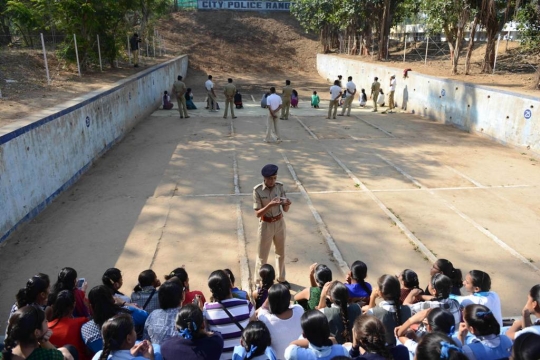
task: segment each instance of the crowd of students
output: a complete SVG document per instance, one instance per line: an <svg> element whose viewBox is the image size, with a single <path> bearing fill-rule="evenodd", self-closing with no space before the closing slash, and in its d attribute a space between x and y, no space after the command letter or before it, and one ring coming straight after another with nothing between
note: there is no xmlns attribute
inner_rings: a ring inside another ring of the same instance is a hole
<svg viewBox="0 0 540 360"><path fill-rule="evenodd" d="M365 282L369 267L362 261L354 261L347 277L341 281L335 279L330 268L322 264L313 264L309 270L310 286L292 296L289 287L275 281L275 271L270 264L262 265L259 275L262 280L251 294L236 287L234 275L229 269L212 271L207 281L212 298L207 300L201 291L191 289L187 270L180 266L165 276L163 284L153 270L145 270L139 274L138 283L130 297L122 293L123 275L119 269L113 268L106 270L99 285L87 292L87 284L79 279L74 268L63 268L52 287L48 275L40 273L32 277L17 294L9 318L2 357L6 360L128 360L132 359L169 360L265 360L342 360L351 358L362 360L425 360L448 359L491 360L512 358L518 360L540 359L540 323L534 323L531 317L540 317L540 284L531 288L522 312L522 318L504 327L499 297L491 288L491 277L481 270L471 270L462 279L462 272L448 260L440 259L433 264L428 285L422 291L416 272L407 268L397 276L385 274L379 277L376 284Z"/></svg>

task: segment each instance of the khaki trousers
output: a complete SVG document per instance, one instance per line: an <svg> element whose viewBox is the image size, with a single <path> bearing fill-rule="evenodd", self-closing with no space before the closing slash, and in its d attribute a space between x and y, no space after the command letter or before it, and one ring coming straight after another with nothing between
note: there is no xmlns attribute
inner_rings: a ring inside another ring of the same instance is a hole
<svg viewBox="0 0 540 360"><path fill-rule="evenodd" d="M187 118L188 116L186 104L186 100L184 95L180 96L177 96L178 108L180 115L180 117L184 117Z"/></svg>
<svg viewBox="0 0 540 360"><path fill-rule="evenodd" d="M328 117L328 118L332 118L331 113L332 115L332 108L333 110L333 116L334 120L336 118L337 110L339 103L339 99L335 99L337 100L330 100L329 104Z"/></svg>
<svg viewBox="0 0 540 360"><path fill-rule="evenodd" d="M216 110L217 104L217 99L215 95L210 91L207 91L208 99L208 101L212 100L212 110Z"/></svg>
<svg viewBox="0 0 540 360"><path fill-rule="evenodd" d="M275 269L278 282L279 281L286 281L285 264L285 252L286 226L283 218L278 221L271 223L264 222L259 219L258 238L258 244L257 246L258 250L255 267L254 277L258 280L260 280L259 271L261 266L267 263L270 250L272 243L274 244L275 260Z"/></svg>
<svg viewBox="0 0 540 360"><path fill-rule="evenodd" d="M134 65L138 65L139 59L139 50L132 50L133 59Z"/></svg>
<svg viewBox="0 0 540 360"><path fill-rule="evenodd" d="M347 97L346 97L342 108L341 115L345 115L344 114L347 108L347 116L349 116L351 111L352 103L354 99L354 95L350 94L349 93Z"/></svg>
<svg viewBox="0 0 540 360"><path fill-rule="evenodd" d="M373 106L375 111L377 111L377 104L378 106L377 102L379 95L380 94L377 94L373 95Z"/></svg>
<svg viewBox="0 0 540 360"><path fill-rule="evenodd" d="M389 96L389 103L388 107L389 106L388 110L391 110L395 108L394 97L394 95L395 91L390 91Z"/></svg>
<svg viewBox="0 0 540 360"><path fill-rule="evenodd" d="M281 140L280 136L278 123L279 121L277 117L277 116L273 118L270 114L271 113L268 113L267 120L267 130L266 134L265 141L270 142L272 139L272 132L274 132L276 136L277 140Z"/></svg>
<svg viewBox="0 0 540 360"><path fill-rule="evenodd" d="M225 107L224 118L227 118L227 115L229 107L230 107L231 117L233 118L235 117L233 109L234 107L234 103L233 99L226 99L225 102Z"/></svg>
<svg viewBox="0 0 540 360"><path fill-rule="evenodd" d="M291 102L290 98L288 99L282 99L282 105L281 114L281 118L288 120L289 112L291 104Z"/></svg>

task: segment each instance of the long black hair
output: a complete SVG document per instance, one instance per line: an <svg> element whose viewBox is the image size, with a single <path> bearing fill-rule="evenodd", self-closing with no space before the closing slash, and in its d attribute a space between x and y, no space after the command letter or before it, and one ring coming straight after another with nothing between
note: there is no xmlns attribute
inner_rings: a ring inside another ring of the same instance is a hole
<svg viewBox="0 0 540 360"><path fill-rule="evenodd" d="M540 359L540 335L533 333L523 333L515 339L512 351L512 358L515 360L536 360Z"/></svg>
<svg viewBox="0 0 540 360"><path fill-rule="evenodd" d="M472 280L472 286L480 288L481 293L482 292L486 292L490 291L491 287L491 280L489 274L479 270L470 270L469 274Z"/></svg>
<svg viewBox="0 0 540 360"><path fill-rule="evenodd" d="M121 350L122 345L127 339L128 335L132 334L134 327L134 323L132 317L128 314L118 314L106 321L102 327L103 350L99 360L106 360L113 351Z"/></svg>
<svg viewBox="0 0 540 360"><path fill-rule="evenodd" d="M43 293L46 293L50 285L50 281L48 276L44 274L39 274L32 277L27 281L26 286L18 291L16 295L16 304L19 309L27 305L30 305L38 302L38 296Z"/></svg>
<svg viewBox="0 0 540 360"><path fill-rule="evenodd" d="M202 328L204 318L201 310L198 305L192 304L188 304L183 306L178 312L176 319L176 326L181 336L186 339L195 339L200 338L206 336L205 333L200 331Z"/></svg>
<svg viewBox="0 0 540 360"><path fill-rule="evenodd" d="M314 277L318 287L322 289L324 285L328 282L332 281L332 272L330 268L326 265L323 264L319 264L315 269L314 273Z"/></svg>
<svg viewBox="0 0 540 360"><path fill-rule="evenodd" d="M271 337L270 332L267 327L262 321L257 320L249 323L243 331L242 334L241 341L242 345L248 354L245 359L249 360L253 358L264 354L267 347L271 345Z"/></svg>
<svg viewBox="0 0 540 360"><path fill-rule="evenodd" d="M447 276L440 273L437 273L432 276L431 281L431 285L435 292L435 300L441 300L448 299L452 292L452 280Z"/></svg>
<svg viewBox="0 0 540 360"><path fill-rule="evenodd" d="M400 298L401 296L401 292L399 280L394 276L386 274L382 276L378 279L378 286L381 292L381 296L382 296L384 300L391 301L393 302L395 309L394 315L395 317L396 326L399 326L403 324L401 317L401 306L402 306Z"/></svg>
<svg viewBox="0 0 540 360"><path fill-rule="evenodd" d="M348 305L349 295L347 287L339 281L334 281L331 286L329 290L332 301L335 305L339 307L340 311L340 315L343 325L343 330L342 335L344 342L348 342L352 341L352 337L349 330L352 326L349 325L348 312Z"/></svg>
<svg viewBox="0 0 540 360"><path fill-rule="evenodd" d="M61 270L49 296L48 303L51 307L53 303L54 304L59 293L64 290L73 291L75 288L77 277L78 275L76 270L70 267L66 267Z"/></svg>
<svg viewBox="0 0 540 360"><path fill-rule="evenodd" d="M439 259L434 263L440 271L445 275L450 278L452 282L452 286L459 289L463 286L463 280L462 273L460 269L454 268L453 263L446 259Z"/></svg>
<svg viewBox="0 0 540 360"><path fill-rule="evenodd" d="M268 300L270 309L270 313L278 315L283 313L289 309L291 299L291 295L289 289L283 284L278 283L273 285L272 285L268 291Z"/></svg>
<svg viewBox="0 0 540 360"><path fill-rule="evenodd" d="M433 332L425 335L420 340L416 349L416 360L467 360L468 358L451 338L446 334L439 332Z"/></svg>
<svg viewBox="0 0 540 360"><path fill-rule="evenodd" d="M332 345L332 341L329 339L330 335L330 330L328 321L325 315L321 311L317 310L309 310L304 313L301 317L301 326L303 333L304 337L312 344L318 347L327 346Z"/></svg>
<svg viewBox="0 0 540 360"><path fill-rule="evenodd" d="M55 301L52 305L53 312L51 320L58 320L52 327L54 327L59 320L64 317L70 316L73 312L75 305L75 297L72 291L68 290L61 290L57 295Z"/></svg>
<svg viewBox="0 0 540 360"><path fill-rule="evenodd" d="M447 310L440 308L434 308L429 311L427 317L427 321L431 328L431 332L441 332L450 336L452 336L455 330L455 319L453 314Z"/></svg>
<svg viewBox="0 0 540 360"><path fill-rule="evenodd" d="M355 337L358 341L360 346L368 352L377 354L389 360L392 360L393 358L391 353L386 345L386 331L384 325L376 316L365 314L358 317L355 321L353 329Z"/></svg>
<svg viewBox="0 0 540 360"><path fill-rule="evenodd" d="M105 321L124 311L120 306L115 304L114 298L109 288L104 285L93 287L88 294L88 298L93 311L93 320L100 329Z"/></svg>
<svg viewBox="0 0 540 360"><path fill-rule="evenodd" d="M275 278L275 271L272 265L268 264L263 264L259 271L259 275L261 279L261 287L258 292L256 300L256 308L263 306L261 301L264 295L268 292L269 288L273 285Z"/></svg>
<svg viewBox="0 0 540 360"><path fill-rule="evenodd" d="M108 288L109 288L113 295L117 294L120 295L124 296L124 294L114 288L114 283L120 282L122 279L122 275L120 270L116 268L110 268L105 271L105 272L102 277L102 283Z"/></svg>
<svg viewBox="0 0 540 360"><path fill-rule="evenodd" d="M231 296L231 282L229 277L225 271L221 270L216 270L211 273L208 279L208 286L212 294L214 301L219 302L223 301Z"/></svg>
<svg viewBox="0 0 540 360"><path fill-rule="evenodd" d="M157 278L156 274L153 270L149 269L141 272L138 277L138 284L134 287L133 291L138 292L143 290L143 287L152 286L153 286Z"/></svg>
<svg viewBox="0 0 540 360"><path fill-rule="evenodd" d="M487 306L475 304L471 304L466 306L463 312L463 317L467 324L474 329L474 335L477 336L498 335L500 332L500 324L494 316L491 310Z"/></svg>
<svg viewBox="0 0 540 360"><path fill-rule="evenodd" d="M7 331L6 330L7 336L4 342L4 348L2 352L2 358L5 360L11 360L13 355L12 352L17 345L29 345L37 343L40 340L35 337L35 330L41 330L45 317L44 311L36 306L30 305L19 308L9 319Z"/></svg>
<svg viewBox="0 0 540 360"><path fill-rule="evenodd" d="M419 288L419 281L417 273L410 269L406 269L401 273L401 277L403 282L404 287L408 289L412 289Z"/></svg>
<svg viewBox="0 0 540 360"><path fill-rule="evenodd" d="M373 289L370 289L365 281L366 276L367 278L367 273L368 269L366 264L363 262L358 260L352 263L351 269L352 279L354 279L364 290L368 295L368 297L371 296L372 290Z"/></svg>
<svg viewBox="0 0 540 360"><path fill-rule="evenodd" d="M174 277L178 278L184 285L188 280L189 279L187 271L182 267L178 267L180 268L176 268L167 275L164 276L165 280L169 280L173 278Z"/></svg>

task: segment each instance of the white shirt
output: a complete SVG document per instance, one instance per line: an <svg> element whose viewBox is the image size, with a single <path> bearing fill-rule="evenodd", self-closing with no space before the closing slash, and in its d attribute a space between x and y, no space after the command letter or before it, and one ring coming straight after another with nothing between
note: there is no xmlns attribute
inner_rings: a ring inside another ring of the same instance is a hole
<svg viewBox="0 0 540 360"><path fill-rule="evenodd" d="M396 85L396 80L395 78L391 80L390 83L390 91L395 91Z"/></svg>
<svg viewBox="0 0 540 360"><path fill-rule="evenodd" d="M460 296L450 295L450 298L456 299L462 307L472 304L476 304L483 305L489 308L501 326L503 326L502 319L502 313L500 299L498 295L494 292L480 292L472 295L464 296Z"/></svg>
<svg viewBox="0 0 540 360"><path fill-rule="evenodd" d="M292 310L292 316L288 319L281 319L267 310L262 308L259 311L258 319L264 323L269 329L272 341L272 345L271 346L279 360L285 359L284 358L285 349L289 346L291 342L298 339L302 334L300 319L305 310L299 305L293 305L289 308Z"/></svg>
<svg viewBox="0 0 540 360"><path fill-rule="evenodd" d="M346 88L348 92L347 95L348 96L349 96L355 93L356 89L356 85L351 81L350 81L346 84Z"/></svg>
<svg viewBox="0 0 540 360"><path fill-rule="evenodd" d="M211 91L212 88L213 90L214 85L212 81L209 79L205 82L205 86L207 90L207 91Z"/></svg>
<svg viewBox="0 0 540 360"><path fill-rule="evenodd" d="M533 325L516 332L515 335L514 339L515 339L519 336L526 333L533 333L539 335L540 335L540 325Z"/></svg>
<svg viewBox="0 0 540 360"><path fill-rule="evenodd" d="M341 88L339 86L335 85L334 85L330 87L331 100L336 100L338 97L341 91Z"/></svg>
<svg viewBox="0 0 540 360"><path fill-rule="evenodd" d="M268 96L266 100L267 106L273 111L275 111L281 104L282 106L282 100L280 96L274 93Z"/></svg>

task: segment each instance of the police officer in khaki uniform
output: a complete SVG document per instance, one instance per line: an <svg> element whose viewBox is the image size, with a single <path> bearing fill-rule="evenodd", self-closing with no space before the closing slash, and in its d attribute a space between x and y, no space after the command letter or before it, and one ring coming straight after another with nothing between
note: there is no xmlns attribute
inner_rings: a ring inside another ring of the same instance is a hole
<svg viewBox="0 0 540 360"><path fill-rule="evenodd" d="M373 112L377 112L377 102L380 91L380 84L378 81L378 77L375 77L371 87L371 93L370 98L374 99L373 100L374 108L375 109L371 111Z"/></svg>
<svg viewBox="0 0 540 360"><path fill-rule="evenodd" d="M291 85L289 84L291 84L290 80L286 80L286 85L283 89L282 94L282 104L281 115L280 119L283 120L288 120L290 105L291 107L291 97L293 89Z"/></svg>
<svg viewBox="0 0 540 360"><path fill-rule="evenodd" d="M183 77L179 75L177 78L178 80L174 82L172 91L176 96L178 104L179 114L180 112L180 118L189 118L187 111L186 103L185 94L187 90L185 83L182 81Z"/></svg>
<svg viewBox="0 0 540 360"><path fill-rule="evenodd" d="M227 114L230 106L231 116L234 120L236 117L233 110L234 106L234 96L236 93L236 88L231 78L228 79L228 84L224 87L225 103L225 110L223 118L227 119Z"/></svg>
<svg viewBox="0 0 540 360"><path fill-rule="evenodd" d="M277 177L278 167L272 164L268 164L262 168L261 174L264 178L264 182L254 187L253 192L253 206L256 215L259 219L258 238L258 252L255 265L255 275L256 279L260 280L259 271L261 266L267 262L271 245L274 244L276 263L277 280L286 286L290 287L286 280L285 265L285 251L286 229L285 222L283 218L283 212L288 212L291 202L286 196L282 183L276 181Z"/></svg>

